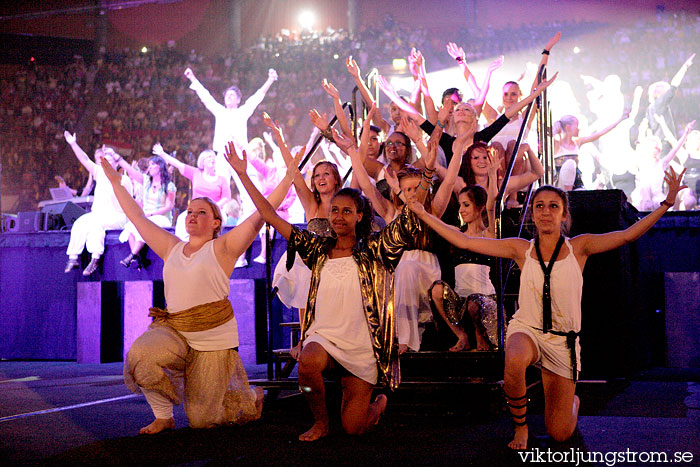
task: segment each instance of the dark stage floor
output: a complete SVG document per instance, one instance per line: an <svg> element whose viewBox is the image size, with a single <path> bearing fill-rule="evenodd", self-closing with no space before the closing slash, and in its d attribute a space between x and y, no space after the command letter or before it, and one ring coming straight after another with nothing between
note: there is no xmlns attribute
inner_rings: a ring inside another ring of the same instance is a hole
<svg viewBox="0 0 700 467"><path fill-rule="evenodd" d="M262 420L242 427L225 427L207 430L188 429L181 408L176 409L177 430L153 436L137 436L138 429L152 420L152 416L144 398L131 395L121 380L121 364L81 365L70 362L0 362L0 465L15 465L19 463L167 465L209 465L226 464L249 465L368 465L521 465L521 458L505 448L511 429L511 422L503 411L485 410L485 401L455 401L438 392L420 397L403 392L391 398L387 412L376 430L359 438L343 434L336 416L331 436L310 444L297 442L297 435L310 426L310 415L303 399L295 394L267 403ZM642 465L646 462L622 462L618 451L627 456L652 452L663 453L676 465L700 465L700 372L681 372L664 369L646 372L633 380L608 383L582 382L578 389L582 404L579 426L573 438L563 445L545 438L542 411L541 386L533 390L529 416L532 447L526 452L562 461L564 455L605 456L596 465ZM264 367L250 367L250 377L264 377ZM339 403L331 401L331 414L339 413Z"/></svg>

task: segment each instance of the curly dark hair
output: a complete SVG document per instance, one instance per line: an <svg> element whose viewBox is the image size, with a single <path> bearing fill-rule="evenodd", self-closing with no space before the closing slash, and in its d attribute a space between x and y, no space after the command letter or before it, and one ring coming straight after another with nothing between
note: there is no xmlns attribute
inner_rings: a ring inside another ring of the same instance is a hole
<svg viewBox="0 0 700 467"><path fill-rule="evenodd" d="M373 214L371 202L356 189L352 188L342 188L332 197L334 199L340 196L345 196L351 198L354 202L358 213L362 213L362 217L355 227L356 236L358 241L362 240L366 240L372 231L373 223Z"/></svg>

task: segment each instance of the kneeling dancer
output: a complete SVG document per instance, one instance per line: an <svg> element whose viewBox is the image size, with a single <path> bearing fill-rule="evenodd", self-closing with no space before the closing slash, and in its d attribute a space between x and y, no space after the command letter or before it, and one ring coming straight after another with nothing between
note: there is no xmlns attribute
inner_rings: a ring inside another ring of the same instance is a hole
<svg viewBox="0 0 700 467"><path fill-rule="evenodd" d="M246 162L245 158L230 161L263 218L288 240L287 268L291 268L296 252L311 270L310 290L301 325L302 349L299 359L299 383L314 416L314 425L298 437L302 441L314 441L330 433L322 371L335 367L341 371L342 397L341 419L344 430L350 434L362 434L377 423L386 407L386 396L381 394L371 401L373 387L379 379L393 389L399 384L398 348L391 294L391 272L398 263L403 251L415 247L413 243L419 232L420 225L415 215L406 209L379 233L371 233L372 213L370 202L357 190L349 188L339 190L331 200L329 218L334 237L321 237L291 225L279 216L246 175ZM292 161L287 177L295 175L296 162Z"/></svg>
<svg viewBox="0 0 700 467"><path fill-rule="evenodd" d="M532 242L519 238L491 239L470 237L426 212L420 203L412 200L410 207L418 216L438 233L456 246L481 254L512 259L521 269L519 308L508 325L505 355L504 388L507 403L516 426L514 439L508 444L511 449L527 449L528 427L526 422L527 402L525 371L530 364L541 366L545 403L545 423L548 433L558 442L569 438L575 430L580 402L575 393L576 382L580 368L580 346L578 341L581 325L581 299L583 282L582 271L589 256L611 250L636 240L651 228L674 203L678 192L686 186L681 186L682 176L669 169L665 178L669 191L666 198L657 209L625 230L601 234L582 234L570 239L564 235L570 221L568 198L565 191L546 185L538 188L532 199L530 212L536 228L536 234Z"/></svg>
<svg viewBox="0 0 700 467"><path fill-rule="evenodd" d="M223 236L218 237L222 224L221 214L215 203L206 197L191 200L187 210L186 229L191 238L185 242L151 222L124 188L119 184L121 176L103 159L102 166L125 213L149 246L164 261L163 276L167 311L152 308L150 314L155 319L148 330L136 340L130 349L124 365L125 384L135 393L143 392L155 416L155 421L141 429L140 433L151 434L174 428L173 405L183 402L190 427L205 428L228 423L242 424L260 417L264 393L261 388L251 389L237 349L239 344L237 325L229 299L229 280L237 258L248 248L264 223L257 212ZM270 196L271 202L278 207L290 186L281 184Z"/></svg>

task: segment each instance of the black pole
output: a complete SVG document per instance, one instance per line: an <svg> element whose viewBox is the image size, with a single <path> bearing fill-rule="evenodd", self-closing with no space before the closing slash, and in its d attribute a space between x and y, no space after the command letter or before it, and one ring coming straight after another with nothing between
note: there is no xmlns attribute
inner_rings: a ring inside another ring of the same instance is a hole
<svg viewBox="0 0 700 467"><path fill-rule="evenodd" d="M266 293L267 326L268 342L267 351L268 355L267 362L267 374L268 380L273 380L273 352L272 309L272 296L270 293ZM265 242L266 250L265 261L266 259L265 268L266 290L270 292L272 283L271 274L272 248L273 246L270 232L271 228L267 222L265 225Z"/></svg>
<svg viewBox="0 0 700 467"><path fill-rule="evenodd" d="M531 112L535 102L533 101L528 106L516 141L497 196L495 206L495 238L502 238L502 218L503 200L505 192L520 146ZM503 304L504 285L503 274L503 262L502 258L497 258L497 270L495 287L497 294L498 343L501 354L504 355L504 350L505 338L504 334L505 324L505 318ZM538 75L541 76L544 64L539 71Z"/></svg>

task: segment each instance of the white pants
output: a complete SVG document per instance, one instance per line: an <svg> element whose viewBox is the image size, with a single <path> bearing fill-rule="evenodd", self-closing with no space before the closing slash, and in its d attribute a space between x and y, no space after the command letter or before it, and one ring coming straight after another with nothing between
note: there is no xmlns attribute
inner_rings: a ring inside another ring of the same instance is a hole
<svg viewBox="0 0 700 467"><path fill-rule="evenodd" d="M69 243L66 254L75 257L81 254L85 247L92 255L92 257L100 257L104 252L104 243L106 230L113 229L122 229L127 221L125 214L114 212L103 213L95 212L89 212L79 217L72 226Z"/></svg>
<svg viewBox="0 0 700 467"><path fill-rule="evenodd" d="M130 234L133 234L135 240L141 242L145 242L141 236L132 222L128 222L125 226L119 237L120 242L123 243L127 242ZM172 227L172 220L167 217L163 215L153 215L148 217L148 219L157 225L164 228L167 227Z"/></svg>
<svg viewBox="0 0 700 467"><path fill-rule="evenodd" d="M185 224L185 220L187 215L187 211L183 211L183 212L179 214L176 220L175 229L175 235L180 239L185 242L189 242L189 235L186 230Z"/></svg>

